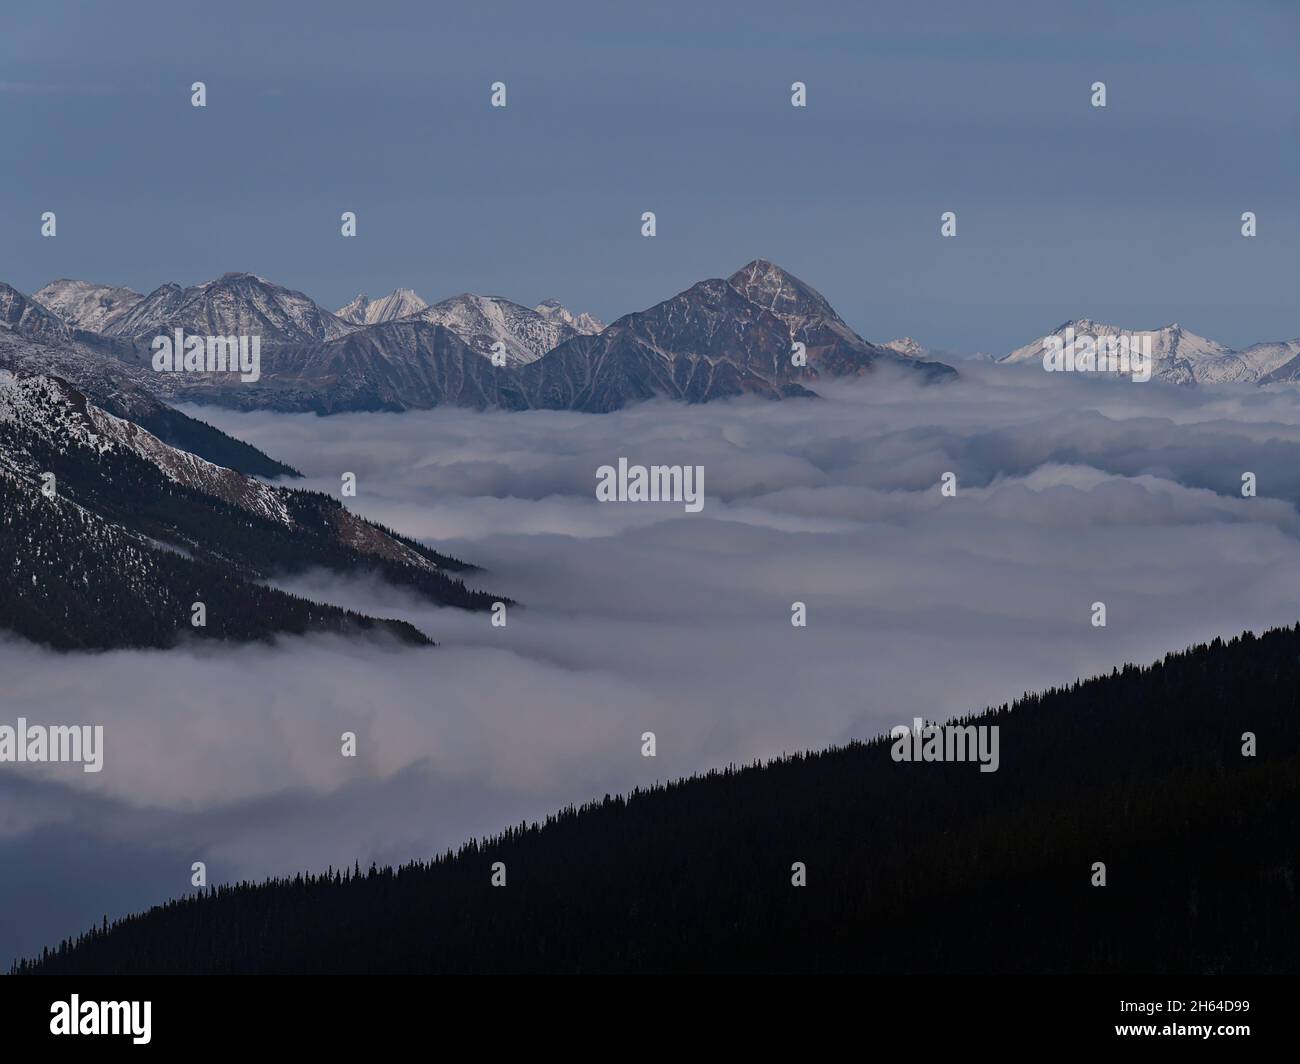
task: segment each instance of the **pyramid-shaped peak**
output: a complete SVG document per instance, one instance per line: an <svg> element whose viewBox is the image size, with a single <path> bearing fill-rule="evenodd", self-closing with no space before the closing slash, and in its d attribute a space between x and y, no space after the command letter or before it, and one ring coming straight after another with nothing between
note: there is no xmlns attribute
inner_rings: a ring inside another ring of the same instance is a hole
<svg viewBox="0 0 1300 1064"><path fill-rule="evenodd" d="M1167 336L1175 334L1178 330L1169 326L1155 330L1139 328L1086 318L1066 320L1050 334L1065 338L1069 329L1077 339L1087 336L1099 337L1118 336Z"/></svg>
<svg viewBox="0 0 1300 1064"><path fill-rule="evenodd" d="M752 302L770 311L787 322L793 331L817 319L825 319L835 323L842 322L826 299L813 287L769 260L755 259L728 278L728 283Z"/></svg>
<svg viewBox="0 0 1300 1064"><path fill-rule="evenodd" d="M781 270L779 266L770 260L761 257L753 260L742 267L738 273L742 272L758 270L758 271Z"/></svg>
<svg viewBox="0 0 1300 1064"><path fill-rule="evenodd" d="M764 285L782 285L812 289L804 282L770 260L757 258L736 271L728 280L735 286L763 284Z"/></svg>

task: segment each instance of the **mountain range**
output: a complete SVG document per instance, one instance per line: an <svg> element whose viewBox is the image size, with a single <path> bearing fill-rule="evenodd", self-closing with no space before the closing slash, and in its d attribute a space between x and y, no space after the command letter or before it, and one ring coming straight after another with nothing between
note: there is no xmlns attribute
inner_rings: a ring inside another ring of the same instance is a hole
<svg viewBox="0 0 1300 1064"><path fill-rule="evenodd" d="M1041 364L1048 337L1055 336L1065 341L1067 331L1072 330L1075 337L1085 336L1098 337L1123 335L1151 339L1152 377L1176 384L1271 383L1300 380L1300 340L1257 343L1239 351L1193 333L1176 323L1154 330L1131 330L1086 319L1075 319L1064 323L1050 333L998 359L1001 364Z"/></svg>
<svg viewBox="0 0 1300 1064"><path fill-rule="evenodd" d="M127 289L72 280L52 282L30 299L10 288L0 311L12 347L44 345L25 361L56 371L103 400L120 391L143 391L162 403L184 401L289 411L399 410L450 405L484 409L568 409L597 413L656 397L698 402L747 394L773 399L812 396L818 379L869 374L886 367L927 383L952 378L952 368L863 340L812 287L766 260L756 260L726 279L708 279L649 309L629 314L606 326L588 314L574 314L552 299L530 309L500 297L464 294L429 305L408 289L373 302L362 295L334 314L303 294L247 273L231 273L189 288L167 283L144 297ZM159 374L151 368L153 338L179 329L195 335L261 337L261 379L253 384L212 373ZM795 344L803 344L807 361L796 360Z"/></svg>
<svg viewBox="0 0 1300 1064"><path fill-rule="evenodd" d="M769 261L759 259L724 279L703 280L658 305L620 317L608 327L588 313L575 314L553 299L530 308L502 297L464 293L430 304L407 287L375 300L363 294L333 313L303 294L251 274L233 273L187 288L167 283L146 296L122 287L65 279L49 283L30 298L0 284L0 365L15 365L14 347L37 342L46 348L24 361L62 374L115 413L153 420L146 426L177 446L208 447L204 456L230 460L237 441L198 440L201 431L169 408L176 401L289 411L405 410L449 405L483 409L570 409L599 414L655 397L697 402L748 394L774 399L813 396L817 380L895 367L930 383L952 377L954 370L910 336L875 345L854 332L815 289ZM1300 380L1300 339L1231 348L1174 324L1153 330L1132 330L1076 318L1047 336L1132 334L1152 339L1153 377L1177 384L1272 383ZM151 340L178 328L197 335L257 335L262 343L262 379L253 385L210 374L159 375L151 370ZM994 361L1008 365L1040 362L1046 335ZM243 471L266 474L277 465L269 456L245 453L238 464ZM788 355L795 342L806 345L807 366L797 366Z"/></svg>
<svg viewBox="0 0 1300 1064"><path fill-rule="evenodd" d="M370 325L406 319L413 319L447 327L477 353L489 357L499 354L506 365L521 365L541 357L548 351L574 336L596 334L604 328L604 324L586 312L576 316L556 300L547 300L531 310L502 297L462 293L431 306L410 289L401 288L376 301L362 294L337 312L338 317L357 325Z"/></svg>
<svg viewBox="0 0 1300 1064"><path fill-rule="evenodd" d="M245 623L229 613L204 634L236 638L289 630L374 624L316 604L296 605L262 585L269 576L317 565L341 571L368 567L448 604L485 609L495 598L469 591L452 574L465 566L355 517L334 499L265 484L254 478L295 476L296 470L172 406L176 400L290 411L402 410L450 405L480 409L549 409L604 413L657 397L697 403L746 394L770 399L813 398L818 381L888 371L928 384L956 376L910 336L875 345L852 330L814 287L761 258L726 277L704 280L650 308L622 316L608 326L549 299L531 309L500 297L463 294L430 305L407 288L375 301L361 295L335 315L303 294L248 273L233 273L188 288L168 283L148 294L75 280L52 281L31 298L0 283L0 373L3 487L13 515L5 529L10 602L4 625L37 639L68 646L163 645L180 637L185 617L167 605L161 622L143 617L151 596L174 605L201 583L262 602ZM1300 380L1300 341L1258 344L1236 351L1173 325L1150 332L1155 376L1178 384ZM158 373L152 366L153 338L176 330L193 335L258 336L262 341L260 379L246 384L230 373ZM32 562L42 538L77 563L81 586ZM1105 335L1121 330L1080 318L1054 332ZM1032 363L1041 358L1043 338L1004 357L1002 364ZM88 586L112 589L117 608L81 601ZM61 489L52 499L32 490L46 472L55 473Z"/></svg>

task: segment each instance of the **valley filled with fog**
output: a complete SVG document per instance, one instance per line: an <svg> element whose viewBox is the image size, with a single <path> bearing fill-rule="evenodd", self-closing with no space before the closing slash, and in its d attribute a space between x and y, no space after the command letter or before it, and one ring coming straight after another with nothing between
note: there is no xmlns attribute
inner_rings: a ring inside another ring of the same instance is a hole
<svg viewBox="0 0 1300 1064"><path fill-rule="evenodd" d="M884 377L819 384L820 400L646 403L615 413L426 411L331 415L184 409L304 472L302 486L338 496L343 473L356 474L357 496L343 500L364 516L483 568L469 582L515 600L500 628L485 614L438 607L379 580L317 572L276 586L373 615L407 620L439 642L433 649L326 636L280 637L275 643L62 655L7 636L0 643L11 717L105 725L104 771L54 764L0 780L0 901L13 918L0 923L0 952L10 957L190 889L191 862L205 861L210 882L423 857L563 805L710 768L875 735L920 716L938 720L1217 636L1295 622L1300 611L1300 407L1294 387L1188 387L1108 381L969 363L958 382L930 388ZM595 471L617 461L703 466L704 510L688 514L680 503L598 503ZM340 734L357 733L357 757L340 757ZM807 627L790 625L794 602L806 604ZM657 757L641 756L645 731L656 733ZM1241 497L1245 472L1256 475L1258 497ZM1092 626L1093 603L1106 603L1107 627ZM955 497L940 494L944 473L956 475Z"/></svg>

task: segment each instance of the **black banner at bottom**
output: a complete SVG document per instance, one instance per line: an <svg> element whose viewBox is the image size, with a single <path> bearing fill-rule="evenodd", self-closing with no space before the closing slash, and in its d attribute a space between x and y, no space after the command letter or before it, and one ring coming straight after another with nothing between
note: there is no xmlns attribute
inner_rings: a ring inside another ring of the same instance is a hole
<svg viewBox="0 0 1300 1064"><path fill-rule="evenodd" d="M1241 1058L1294 1046L1296 981L1289 977L1006 977L986 976L910 977L822 977L678 977L572 982L556 990L542 980L409 977L58 977L6 977L0 984L0 1038L7 1051L69 1046L94 1053L112 1043L133 1050L284 1048L337 1050L404 1048L415 1038L484 1040L484 1050L505 1048L518 1038L530 1048L630 1047L676 1053L717 1042L735 1050L753 1038L772 1050L783 1044L816 1048L827 1036L847 1034L861 1047L934 1049L1107 1048L1123 1045L1179 1054L1203 1046Z"/></svg>

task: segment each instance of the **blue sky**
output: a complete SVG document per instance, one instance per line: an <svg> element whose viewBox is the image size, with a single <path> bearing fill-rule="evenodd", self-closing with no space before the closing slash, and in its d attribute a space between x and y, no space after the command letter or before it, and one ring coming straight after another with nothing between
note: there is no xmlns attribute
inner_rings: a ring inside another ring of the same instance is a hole
<svg viewBox="0 0 1300 1064"><path fill-rule="evenodd" d="M908 332L932 347L1004 352L1077 315L1139 328L1175 321L1230 345L1300 336L1296 257L1300 160L1300 5L1223 3L677 3L492 3L43 4L9 12L0 46L0 278L27 292L63 275L150 290L163 282L194 283L229 270L249 270L306 292L329 307L406 285L430 301L470 289L533 303L548 296L611 319L761 256L777 261L821 290L860 333L878 341ZM939 239L939 214L957 211L958 237ZM358 238L338 235L342 210L359 213ZM507 82L509 107L489 108L489 84ZM1239 236L1241 211L1258 213L1260 236ZM658 213L658 237L639 236L641 211ZM190 107L190 83L207 82L209 107ZM809 107L791 108L789 85L807 82ZM1108 108L1089 106L1090 84L1107 82ZM59 236L41 239L39 217L57 211Z"/></svg>

